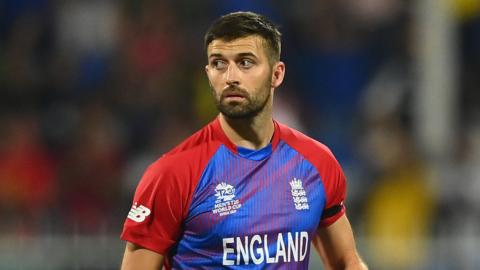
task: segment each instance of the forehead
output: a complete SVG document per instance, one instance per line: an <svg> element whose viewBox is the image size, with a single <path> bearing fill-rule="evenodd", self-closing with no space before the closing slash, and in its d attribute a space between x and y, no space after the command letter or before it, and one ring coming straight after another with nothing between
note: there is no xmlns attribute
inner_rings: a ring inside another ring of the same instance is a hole
<svg viewBox="0 0 480 270"><path fill-rule="evenodd" d="M242 53L252 53L258 57L262 57L265 53L264 48L264 42L262 38L258 36L248 36L229 41L225 41L220 39L213 40L208 46L207 51L208 56L215 54L220 54L226 56L230 55L234 55Z"/></svg>

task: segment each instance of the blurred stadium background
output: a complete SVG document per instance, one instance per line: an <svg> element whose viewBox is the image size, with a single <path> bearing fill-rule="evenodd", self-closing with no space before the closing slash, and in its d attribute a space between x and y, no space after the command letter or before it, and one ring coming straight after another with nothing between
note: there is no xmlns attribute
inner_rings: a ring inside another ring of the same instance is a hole
<svg viewBox="0 0 480 270"><path fill-rule="evenodd" d="M349 188L347 206L361 253L372 269L479 269L480 258L480 0L437 0L229 1L51 0L0 0L0 269L118 269L124 246L119 236L137 182L146 166L171 147L212 119L216 115L204 72L203 34L213 18L230 11L249 10L263 13L280 25L283 33L283 58L287 66L286 82L276 91L276 118L328 144L346 170ZM318 257L314 256L311 269L321 269Z"/></svg>

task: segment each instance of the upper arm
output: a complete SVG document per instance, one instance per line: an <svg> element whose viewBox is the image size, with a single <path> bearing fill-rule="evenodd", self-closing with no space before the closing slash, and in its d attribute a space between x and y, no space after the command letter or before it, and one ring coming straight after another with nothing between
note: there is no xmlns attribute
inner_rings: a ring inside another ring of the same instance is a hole
<svg viewBox="0 0 480 270"><path fill-rule="evenodd" d="M163 265L164 257L163 255L157 253L134 244L129 242L127 242L123 259L122 264L121 270L132 270L136 269L153 270L161 270Z"/></svg>
<svg viewBox="0 0 480 270"><path fill-rule="evenodd" d="M312 243L320 255L325 265L326 269L366 269L366 267L361 260L356 250L355 242L350 224L345 214L334 223L326 227L319 227Z"/></svg>
<svg viewBox="0 0 480 270"><path fill-rule="evenodd" d="M177 240L179 236L184 213L184 196L186 188L180 185L178 177L171 169L157 168L150 167L145 173L137 187L134 197L132 207L125 221L121 237L124 240L160 254L166 254L170 248Z"/></svg>

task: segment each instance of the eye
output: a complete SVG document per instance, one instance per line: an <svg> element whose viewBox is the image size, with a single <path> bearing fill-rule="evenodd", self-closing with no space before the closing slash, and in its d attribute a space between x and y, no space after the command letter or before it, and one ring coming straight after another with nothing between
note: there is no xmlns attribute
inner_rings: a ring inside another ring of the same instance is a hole
<svg viewBox="0 0 480 270"><path fill-rule="evenodd" d="M227 63L224 61L219 59L216 59L212 60L211 64L215 69L220 70L225 69L227 67Z"/></svg>
<svg viewBox="0 0 480 270"><path fill-rule="evenodd" d="M245 58L246 59L242 59L239 63L240 67L248 69L249 68L253 66L254 64L254 63L251 59Z"/></svg>

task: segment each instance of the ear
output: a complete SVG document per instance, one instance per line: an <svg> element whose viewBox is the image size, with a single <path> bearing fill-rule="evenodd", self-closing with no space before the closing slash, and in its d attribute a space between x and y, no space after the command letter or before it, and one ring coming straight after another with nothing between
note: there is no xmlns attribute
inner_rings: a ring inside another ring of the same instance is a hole
<svg viewBox="0 0 480 270"><path fill-rule="evenodd" d="M211 88L213 89L210 79L209 73L210 69L209 65L207 64L205 67L205 71L207 76L207 80Z"/></svg>
<svg viewBox="0 0 480 270"><path fill-rule="evenodd" d="M209 65L208 64L205 66L205 70L207 77L207 78L210 82L210 72L211 70Z"/></svg>
<svg viewBox="0 0 480 270"><path fill-rule="evenodd" d="M272 75L272 80L271 86L274 88L278 88L276 87L280 86L283 81L285 73L285 65L283 62L279 61L274 65Z"/></svg>

